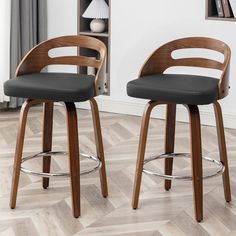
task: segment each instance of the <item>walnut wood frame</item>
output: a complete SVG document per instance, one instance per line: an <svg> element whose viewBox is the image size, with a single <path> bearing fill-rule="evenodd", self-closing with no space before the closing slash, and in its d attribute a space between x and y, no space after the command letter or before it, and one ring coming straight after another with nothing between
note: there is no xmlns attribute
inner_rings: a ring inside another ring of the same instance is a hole
<svg viewBox="0 0 236 236"><path fill-rule="evenodd" d="M221 99L228 95L229 87L229 66L231 55L231 51L228 45L221 41L215 39L203 37L191 37L189 38L177 39L162 46L155 51L147 60L142 67L140 72L139 77L147 75L164 73L168 68L176 66L182 66L197 67L215 69L222 71L220 79L218 84L219 98ZM187 49L185 48L192 49L190 48L209 49L224 54L224 59L223 63L218 61L204 58L188 58L174 59L171 54L176 50L183 49Z"/></svg>
<svg viewBox="0 0 236 236"><path fill-rule="evenodd" d="M72 35L70 36L64 36L48 40L41 43L36 46L31 50L25 56L20 63L16 71L16 76L33 73L40 72L48 65L72 65L84 67L90 66L96 68L96 72L94 85L97 96L103 93L104 83L106 81L101 81L102 78L99 75L106 58L107 54L107 50L105 44L99 40L93 37L86 36L80 35ZM92 57L84 56L70 56L50 57L48 52L52 49L59 48L62 47L75 47L86 48L91 49L97 51L101 58L97 59Z"/></svg>
<svg viewBox="0 0 236 236"><path fill-rule="evenodd" d="M219 98L227 97L229 86L229 79L228 75L230 58L230 48L224 43L214 39L198 37L179 39L166 44L155 51L144 64L140 72L140 77L147 75L164 73L167 68L174 66L188 66L210 68L221 70L222 72L218 85L219 89ZM174 152L175 129L176 109L176 104L163 101L149 101L145 108L142 120L137 159L132 203L133 209L137 209L138 205L141 183L144 161L149 122L152 110L155 107L162 104L167 104L166 123L165 153L169 154ZM183 104L187 109L189 114L190 128L190 138L192 162L192 169L195 210L195 217L198 222L202 221L203 217L203 194L202 171L202 153L201 140L200 117L199 111L197 105ZM229 172L223 122L223 118L220 103L216 102L213 104L215 112L217 131L219 146L220 159L226 168L223 174L223 180L225 199L227 202L231 202L231 196ZM224 56L224 62L222 63L213 60L201 58L195 58L173 59L171 55L173 51L184 48L205 48L221 52ZM165 160L165 174L170 175L172 174L173 162L173 158L169 158ZM165 180L165 189L168 190L171 188L171 180Z"/></svg>
<svg viewBox="0 0 236 236"><path fill-rule="evenodd" d="M38 45L29 52L23 59L19 65L16 72L16 76L32 73L40 72L45 66L53 64L63 64L83 66L93 66L97 68L97 72L94 87L97 96L102 92L101 85L102 81L99 81L99 72L106 58L106 47L102 42L94 38L85 36L65 36L46 41ZM22 156L27 118L29 110L32 106L44 103L44 109L43 131L42 146L44 152L51 151L52 145L53 113L53 101L28 99L23 105L21 109L15 154L11 193L10 202L10 206L13 210L16 206L17 194L19 182ZM67 118L68 144L70 171L73 213L75 218L79 217L81 213L80 204L80 169L79 152L78 129L76 109L74 103L70 102L65 102ZM107 197L108 193L105 162L103 145L98 107L95 99L90 99L94 128L97 154L102 164L100 171L101 191L103 196ZM65 46L77 46L84 47L96 50L100 53L100 58L99 60L83 56L70 56L51 58L47 55L50 49ZM47 156L43 156L43 172L48 173L50 172L51 157ZM45 189L49 187L49 178L43 177L43 181L42 184Z"/></svg>

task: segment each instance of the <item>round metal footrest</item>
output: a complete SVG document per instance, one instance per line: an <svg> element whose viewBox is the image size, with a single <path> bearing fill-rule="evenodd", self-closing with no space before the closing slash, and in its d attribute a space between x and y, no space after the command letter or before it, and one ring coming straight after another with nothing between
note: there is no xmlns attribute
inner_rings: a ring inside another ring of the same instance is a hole
<svg viewBox="0 0 236 236"><path fill-rule="evenodd" d="M170 154L163 154L158 156L154 156L146 159L145 161L144 159L144 165L152 161L161 159L172 158L191 158L191 155L188 153L174 153ZM143 171L144 173L160 177L161 178L169 180L192 180L192 176L184 176L168 175L162 174L143 168ZM206 175L203 176L203 179L206 179L220 175L224 172L225 167L224 167L223 163L217 160L212 159L208 157L204 157L203 155L202 159L206 161L210 162L218 166L219 167L218 170L214 173Z"/></svg>
<svg viewBox="0 0 236 236"><path fill-rule="evenodd" d="M22 166L21 167L21 171L24 173L42 177L69 177L70 175L70 173L69 172L51 173L38 172L27 169ZM59 152L54 152L50 151L52 152L42 152L29 156L22 158L21 164L29 160L41 157L48 156L67 156L68 154L67 152L57 151ZM80 152L80 156L87 158L96 163L96 165L91 169L82 170L79 175L83 175L91 173L101 168L102 164L98 157L93 156L81 153Z"/></svg>

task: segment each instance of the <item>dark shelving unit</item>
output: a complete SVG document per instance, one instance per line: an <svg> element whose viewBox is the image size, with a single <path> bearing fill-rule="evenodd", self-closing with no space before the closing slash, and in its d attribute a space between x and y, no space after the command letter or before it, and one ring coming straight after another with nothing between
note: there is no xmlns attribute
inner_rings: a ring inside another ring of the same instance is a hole
<svg viewBox="0 0 236 236"><path fill-rule="evenodd" d="M78 34L83 35L91 36L96 38L104 42L107 47L108 54L107 56L107 60L101 73L100 76L105 76L105 95L109 95L110 89L110 22L111 14L109 14L109 19L105 20L106 26L106 27L105 31L101 33L97 33L91 32L90 27L90 23L92 19L83 18L82 16L85 11L91 2L93 0L78 0L78 23L77 21L78 29ZM78 54L83 55L87 55L95 57L97 57L96 53L94 51L87 49L78 49ZM79 68L79 72L82 73L88 73L88 68ZM105 0L109 6L110 9L110 0Z"/></svg>

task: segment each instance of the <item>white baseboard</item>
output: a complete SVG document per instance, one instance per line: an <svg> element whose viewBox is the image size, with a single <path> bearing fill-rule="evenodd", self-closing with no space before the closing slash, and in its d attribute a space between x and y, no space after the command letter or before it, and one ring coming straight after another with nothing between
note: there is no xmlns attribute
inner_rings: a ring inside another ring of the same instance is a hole
<svg viewBox="0 0 236 236"><path fill-rule="evenodd" d="M98 101L99 110L105 112L110 112L114 113L131 115L140 116L143 114L144 107L146 102L138 100L137 102L131 101L117 100L110 97L101 96L95 99ZM200 107L201 119L201 123L205 125L215 126L215 119L213 107L205 106ZM236 129L236 114L229 114L224 113L224 126L227 128L231 128ZM177 121L188 122L189 120L186 108L182 106L177 106ZM152 117L161 119L165 119L165 105L155 108L152 114ZM77 106L79 108L86 109L90 109L89 102L84 102L82 103L78 103Z"/></svg>

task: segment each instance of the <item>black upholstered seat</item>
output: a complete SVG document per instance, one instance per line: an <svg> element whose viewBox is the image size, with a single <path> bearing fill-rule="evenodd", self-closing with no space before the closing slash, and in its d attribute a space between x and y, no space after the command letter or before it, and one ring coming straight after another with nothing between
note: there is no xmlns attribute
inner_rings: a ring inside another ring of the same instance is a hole
<svg viewBox="0 0 236 236"><path fill-rule="evenodd" d="M162 101L175 103L180 104L187 104L200 105L213 103L219 99L218 88L218 84L219 80L215 78L208 77L202 76L189 75L169 74L156 74L154 75L146 76L130 81L127 86L127 92L129 96L139 98L147 99L157 101Z"/></svg>
<svg viewBox="0 0 236 236"><path fill-rule="evenodd" d="M95 78L94 76L82 74L64 73L35 73L31 74L20 76L7 81L4 85L4 90L6 95L14 97L20 97L34 99L38 99L56 101L73 102L77 102L89 100L95 96L94 82Z"/></svg>

